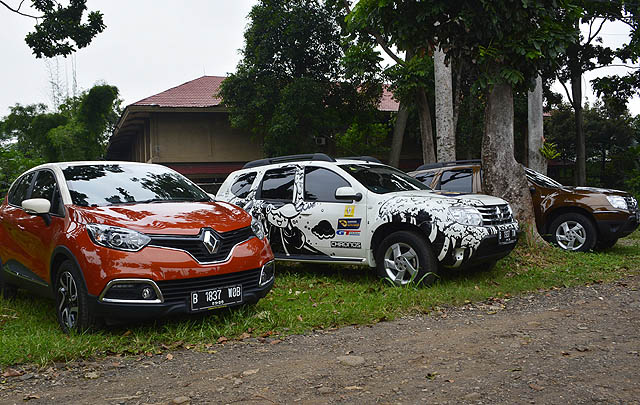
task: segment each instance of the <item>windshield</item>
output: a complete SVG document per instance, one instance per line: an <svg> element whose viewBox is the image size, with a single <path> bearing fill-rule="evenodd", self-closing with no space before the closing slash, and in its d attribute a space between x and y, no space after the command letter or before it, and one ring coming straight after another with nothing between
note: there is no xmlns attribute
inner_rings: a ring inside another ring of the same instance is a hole
<svg viewBox="0 0 640 405"><path fill-rule="evenodd" d="M66 167L63 171L73 204L81 206L96 206L126 204L148 202L188 201L210 201L210 197L187 179L179 174L161 166L144 165L103 164L105 165L83 165Z"/></svg>
<svg viewBox="0 0 640 405"><path fill-rule="evenodd" d="M369 190L376 193L381 194L400 191L427 190L431 190L429 187L399 170L388 166L381 165L359 164L344 164L339 166L356 179Z"/></svg>
<svg viewBox="0 0 640 405"><path fill-rule="evenodd" d="M530 169L525 168L525 172L528 179L533 182L540 186L550 188L560 188L564 186L560 183L540 173Z"/></svg>

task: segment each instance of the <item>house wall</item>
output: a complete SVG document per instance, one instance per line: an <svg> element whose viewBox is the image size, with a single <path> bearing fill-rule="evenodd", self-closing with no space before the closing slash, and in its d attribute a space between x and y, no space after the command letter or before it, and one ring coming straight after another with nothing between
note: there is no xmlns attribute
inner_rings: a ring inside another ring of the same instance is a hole
<svg viewBox="0 0 640 405"><path fill-rule="evenodd" d="M184 163L231 162L248 161L262 158L262 145L252 140L248 133L231 128L228 118L228 113L222 112L202 112L198 113L168 112L151 114L149 122L149 136L144 135L139 138L138 151L137 155L139 161L151 161L155 163Z"/></svg>

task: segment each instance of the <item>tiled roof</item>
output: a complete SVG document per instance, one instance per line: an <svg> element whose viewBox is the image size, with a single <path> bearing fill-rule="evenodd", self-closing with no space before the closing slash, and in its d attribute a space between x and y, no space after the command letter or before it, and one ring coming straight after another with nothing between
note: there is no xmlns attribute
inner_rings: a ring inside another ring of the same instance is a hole
<svg viewBox="0 0 640 405"><path fill-rule="evenodd" d="M181 107L211 107L220 105L222 100L217 96L220 86L225 77L217 76L203 76L194 80L185 83L139 101L133 104L137 106Z"/></svg>
<svg viewBox="0 0 640 405"><path fill-rule="evenodd" d="M193 80L133 103L134 106L182 107L210 107L219 106L223 100L217 96L221 84L225 77L219 76L203 76ZM398 102L392 98L392 94L385 85L379 105L380 111L398 111Z"/></svg>
<svg viewBox="0 0 640 405"><path fill-rule="evenodd" d="M389 89L387 85L383 85L383 91L378 108L381 111L387 111L394 112L398 111L399 107L399 102L392 98L393 94Z"/></svg>

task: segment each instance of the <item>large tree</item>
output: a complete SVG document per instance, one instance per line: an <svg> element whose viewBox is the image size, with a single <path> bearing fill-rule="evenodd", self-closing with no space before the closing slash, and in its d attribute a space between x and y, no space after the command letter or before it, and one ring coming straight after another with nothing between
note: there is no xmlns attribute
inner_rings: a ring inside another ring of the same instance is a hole
<svg viewBox="0 0 640 405"><path fill-rule="evenodd" d="M640 55L640 33L637 29L640 23L638 3L624 0L611 1L593 0L571 0L585 10L581 16L571 15L563 16L565 24L572 24L577 32L580 27L585 28L556 59L555 74L564 89L570 104L575 112L574 128L576 152L575 183L579 185L586 185L586 150L584 129L582 79L584 73L609 66L613 63L623 66L630 61L635 62ZM626 102L632 93L637 92L640 82L640 76L636 68L627 76L613 76L595 80L595 89L601 94L611 95L617 94L619 100ZM615 21L627 24L631 33L628 41L618 48L613 48L604 44L601 34L604 26Z"/></svg>
<svg viewBox="0 0 640 405"><path fill-rule="evenodd" d="M4 187L23 170L37 163L70 160L94 160L102 158L111 131L120 114L120 102L117 88L109 85L97 85L76 97L69 98L54 112L49 111L44 104L35 104L24 106L17 104L10 108L10 114L0 121L0 154L6 159L11 158L11 162L4 162L2 184L0 188Z"/></svg>
<svg viewBox="0 0 640 405"><path fill-rule="evenodd" d="M486 192L505 198L512 204L517 218L524 224L528 224L532 235L535 228L531 199L522 167L515 160L513 153L513 87L529 87L543 65L554 58L575 33L574 27L563 26L559 16L579 12L564 0L462 0L458 1L440 0L420 2L361 0L354 10L352 18L373 26L381 27L399 48L414 48L428 44L439 47L452 55L458 55L479 73L478 85L485 89L486 101L482 155L484 172L483 188Z"/></svg>
<svg viewBox="0 0 640 405"><path fill-rule="evenodd" d="M314 138L322 137L332 142L341 134L366 136L367 131L362 129L375 121L381 88L379 82L369 81L361 82L355 74L349 80L340 61L344 53L339 22L344 21L344 12L341 6L334 6L327 2L308 0L297 0L286 2L275 0L260 0L249 13L250 22L244 35L245 43L237 70L223 82L220 93L225 104L229 108L232 126L249 130L258 138L264 140L264 152L269 156L313 151L317 149Z"/></svg>
<svg viewBox="0 0 640 405"><path fill-rule="evenodd" d="M86 0L70 0L66 7L54 0L30 0L34 12L21 8L26 1L22 0L15 6L11 5L9 0L0 0L0 5L20 16L33 19L36 23L34 31L27 34L25 41L37 58L60 56L66 56L81 48L86 47L98 33L102 32L105 28L102 14L98 11L93 11L86 14Z"/></svg>

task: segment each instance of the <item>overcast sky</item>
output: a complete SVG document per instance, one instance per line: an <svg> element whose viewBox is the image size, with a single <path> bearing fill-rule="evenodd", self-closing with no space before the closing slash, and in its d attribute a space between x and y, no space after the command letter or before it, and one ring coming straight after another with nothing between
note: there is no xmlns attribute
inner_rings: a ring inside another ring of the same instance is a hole
<svg viewBox="0 0 640 405"><path fill-rule="evenodd" d="M87 89L99 81L117 86L126 105L204 75L224 75L234 71L240 57L239 50L243 45L243 33L248 22L246 17L255 0L191 0L183 2L172 0L146 0L124 1L88 0L88 10L101 10L107 27L88 47L80 50L74 55L77 84L80 90ZM24 41L25 35L33 29L34 20L11 13L0 5L0 56L0 118L9 114L9 107L17 103L28 104L40 102L51 104L50 72L59 77L58 81L72 93L73 86L71 57L48 60L36 59ZM624 26L607 25L603 31L605 42L623 43L628 35ZM640 102L636 99L629 104L633 114L640 114ZM594 74L588 74L583 81L586 96L590 95L587 82ZM15 7L20 0L5 0ZM595 74L605 74L607 69L599 69ZM555 91L562 91L558 85Z"/></svg>

